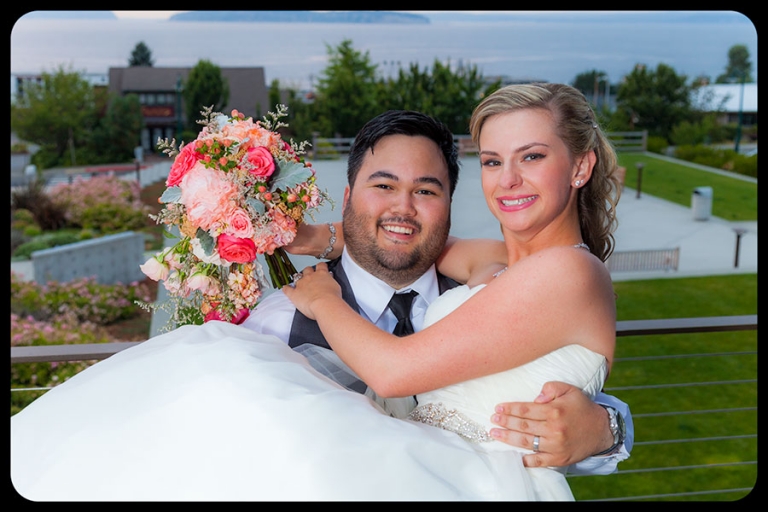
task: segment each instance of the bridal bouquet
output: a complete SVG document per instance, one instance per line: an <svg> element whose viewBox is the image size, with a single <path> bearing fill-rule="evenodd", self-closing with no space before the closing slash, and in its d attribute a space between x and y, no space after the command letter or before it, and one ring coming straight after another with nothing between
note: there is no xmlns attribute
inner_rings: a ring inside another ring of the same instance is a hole
<svg viewBox="0 0 768 512"><path fill-rule="evenodd" d="M175 147L175 141L158 140L158 148L174 159L166 182L167 188L158 200L165 205L158 215L149 215L156 222L176 227L179 241L158 253L140 267L151 280L162 281L170 296L170 325L200 324L212 320L242 323L268 286L257 255L265 255L273 286L279 287L290 282L296 270L282 247L292 242L305 213L315 211L328 196L317 188L313 166L302 158L307 143L286 142L276 130L288 125L279 120L287 114L286 106L278 105L276 113L270 112L260 121L254 121L233 109L230 117L207 108L203 110L202 130L193 142ZM143 306L169 310L167 304Z"/></svg>

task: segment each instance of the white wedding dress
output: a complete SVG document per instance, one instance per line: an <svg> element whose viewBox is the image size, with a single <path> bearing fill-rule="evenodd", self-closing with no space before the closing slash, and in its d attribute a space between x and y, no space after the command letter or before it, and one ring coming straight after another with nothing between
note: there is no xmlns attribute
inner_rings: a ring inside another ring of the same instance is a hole
<svg viewBox="0 0 768 512"><path fill-rule="evenodd" d="M111 356L56 387L11 418L11 480L19 495L33 501L154 501L465 500L573 500L564 475L554 469L525 469L521 462L522 451L496 441L475 442L489 426L495 404L511 400L533 400L544 382L555 379L571 382L593 395L601 388L607 369L604 357L572 344L525 366L418 396L419 406L413 413L424 421L445 420L452 429L468 437L417 420L392 418L367 397L350 391L317 372L304 357L275 337L258 335L243 327L212 321L204 326L183 327ZM428 323L448 313L479 288L461 286L442 295L428 310Z"/></svg>

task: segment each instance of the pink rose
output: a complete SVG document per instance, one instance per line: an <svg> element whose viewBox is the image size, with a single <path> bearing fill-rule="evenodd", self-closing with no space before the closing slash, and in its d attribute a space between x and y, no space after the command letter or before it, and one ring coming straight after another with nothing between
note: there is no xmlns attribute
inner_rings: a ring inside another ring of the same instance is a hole
<svg viewBox="0 0 768 512"><path fill-rule="evenodd" d="M186 285L189 290L197 290L206 295L216 295L221 292L218 280L208 275L198 272L189 277L186 282Z"/></svg>
<svg viewBox="0 0 768 512"><path fill-rule="evenodd" d="M165 280L169 276L170 270L168 266L158 261L155 257L150 257L144 264L140 266L141 271L151 279L155 281Z"/></svg>
<svg viewBox="0 0 768 512"><path fill-rule="evenodd" d="M252 261L257 257L255 242L249 238L240 238L225 234L221 234L217 239L219 256L223 259L235 263L247 263Z"/></svg>
<svg viewBox="0 0 768 512"><path fill-rule="evenodd" d="M195 149L195 144L188 144L184 146L176 157L171 167L169 175L166 182L166 186L175 186L179 184L184 176L202 157Z"/></svg>
<svg viewBox="0 0 768 512"><path fill-rule="evenodd" d="M174 296L187 296L186 292L182 286L181 277L178 272L175 271L170 274L168 278L163 282L164 286L169 293Z"/></svg>
<svg viewBox="0 0 768 512"><path fill-rule="evenodd" d="M180 184L181 190L181 201L186 207L188 219L193 226L201 228L206 231L217 225L223 223L232 207L232 201L238 197L237 185L224 178L225 174L219 171L207 168L199 162L184 176Z"/></svg>
<svg viewBox="0 0 768 512"><path fill-rule="evenodd" d="M272 175L275 169L275 164L271 153L266 147L258 146L259 147L248 147L247 154L248 161L254 166L249 171L253 176L265 179Z"/></svg>
<svg viewBox="0 0 768 512"><path fill-rule="evenodd" d="M241 324L250 315L250 311L248 308L244 308L237 311L234 316L230 319L230 323L237 325ZM220 313L217 309L214 309L204 316L204 322L215 321L224 321Z"/></svg>
<svg viewBox="0 0 768 512"><path fill-rule="evenodd" d="M250 216L246 211L241 208L233 208L229 213L225 221L227 225L226 233L239 238L252 238L254 234L254 231Z"/></svg>

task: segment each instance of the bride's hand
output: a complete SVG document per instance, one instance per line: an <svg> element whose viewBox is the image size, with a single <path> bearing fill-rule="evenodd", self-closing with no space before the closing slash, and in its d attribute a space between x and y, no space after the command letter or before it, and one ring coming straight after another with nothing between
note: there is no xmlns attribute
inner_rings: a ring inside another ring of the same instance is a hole
<svg viewBox="0 0 768 512"><path fill-rule="evenodd" d="M341 289L339 285L333 278L331 273L328 269L326 263L318 263L314 269L311 267L306 267L298 279L295 279L293 283L282 288L285 294L299 311L312 320L317 320L311 307L319 301L326 300L328 297L333 296L341 297Z"/></svg>

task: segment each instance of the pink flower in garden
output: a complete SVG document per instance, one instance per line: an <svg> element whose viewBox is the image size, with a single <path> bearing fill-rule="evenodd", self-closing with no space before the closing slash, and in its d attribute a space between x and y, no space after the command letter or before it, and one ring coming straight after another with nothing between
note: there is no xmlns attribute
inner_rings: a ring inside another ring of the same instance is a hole
<svg viewBox="0 0 768 512"><path fill-rule="evenodd" d="M256 246L253 240L249 238L240 238L225 234L221 234L217 239L218 251L221 258L230 262L237 263L247 263L252 261L257 257Z"/></svg>
<svg viewBox="0 0 768 512"><path fill-rule="evenodd" d="M187 218L192 225L207 231L213 227L222 223L226 218L228 213L233 206L233 202L238 196L238 191L236 185L226 179L224 174L219 171L207 168L201 164L197 164L189 170L180 183L181 191L181 201L187 209Z"/></svg>
<svg viewBox="0 0 768 512"><path fill-rule="evenodd" d="M185 175L202 157L195 149L195 144L186 144L180 151L173 163L168 177L166 183L167 186L177 186Z"/></svg>
<svg viewBox="0 0 768 512"><path fill-rule="evenodd" d="M275 169L274 159L270 151L266 147L261 146L257 147L250 147L247 151L247 156L248 160L253 167L248 171L255 177L266 179L271 176Z"/></svg>

